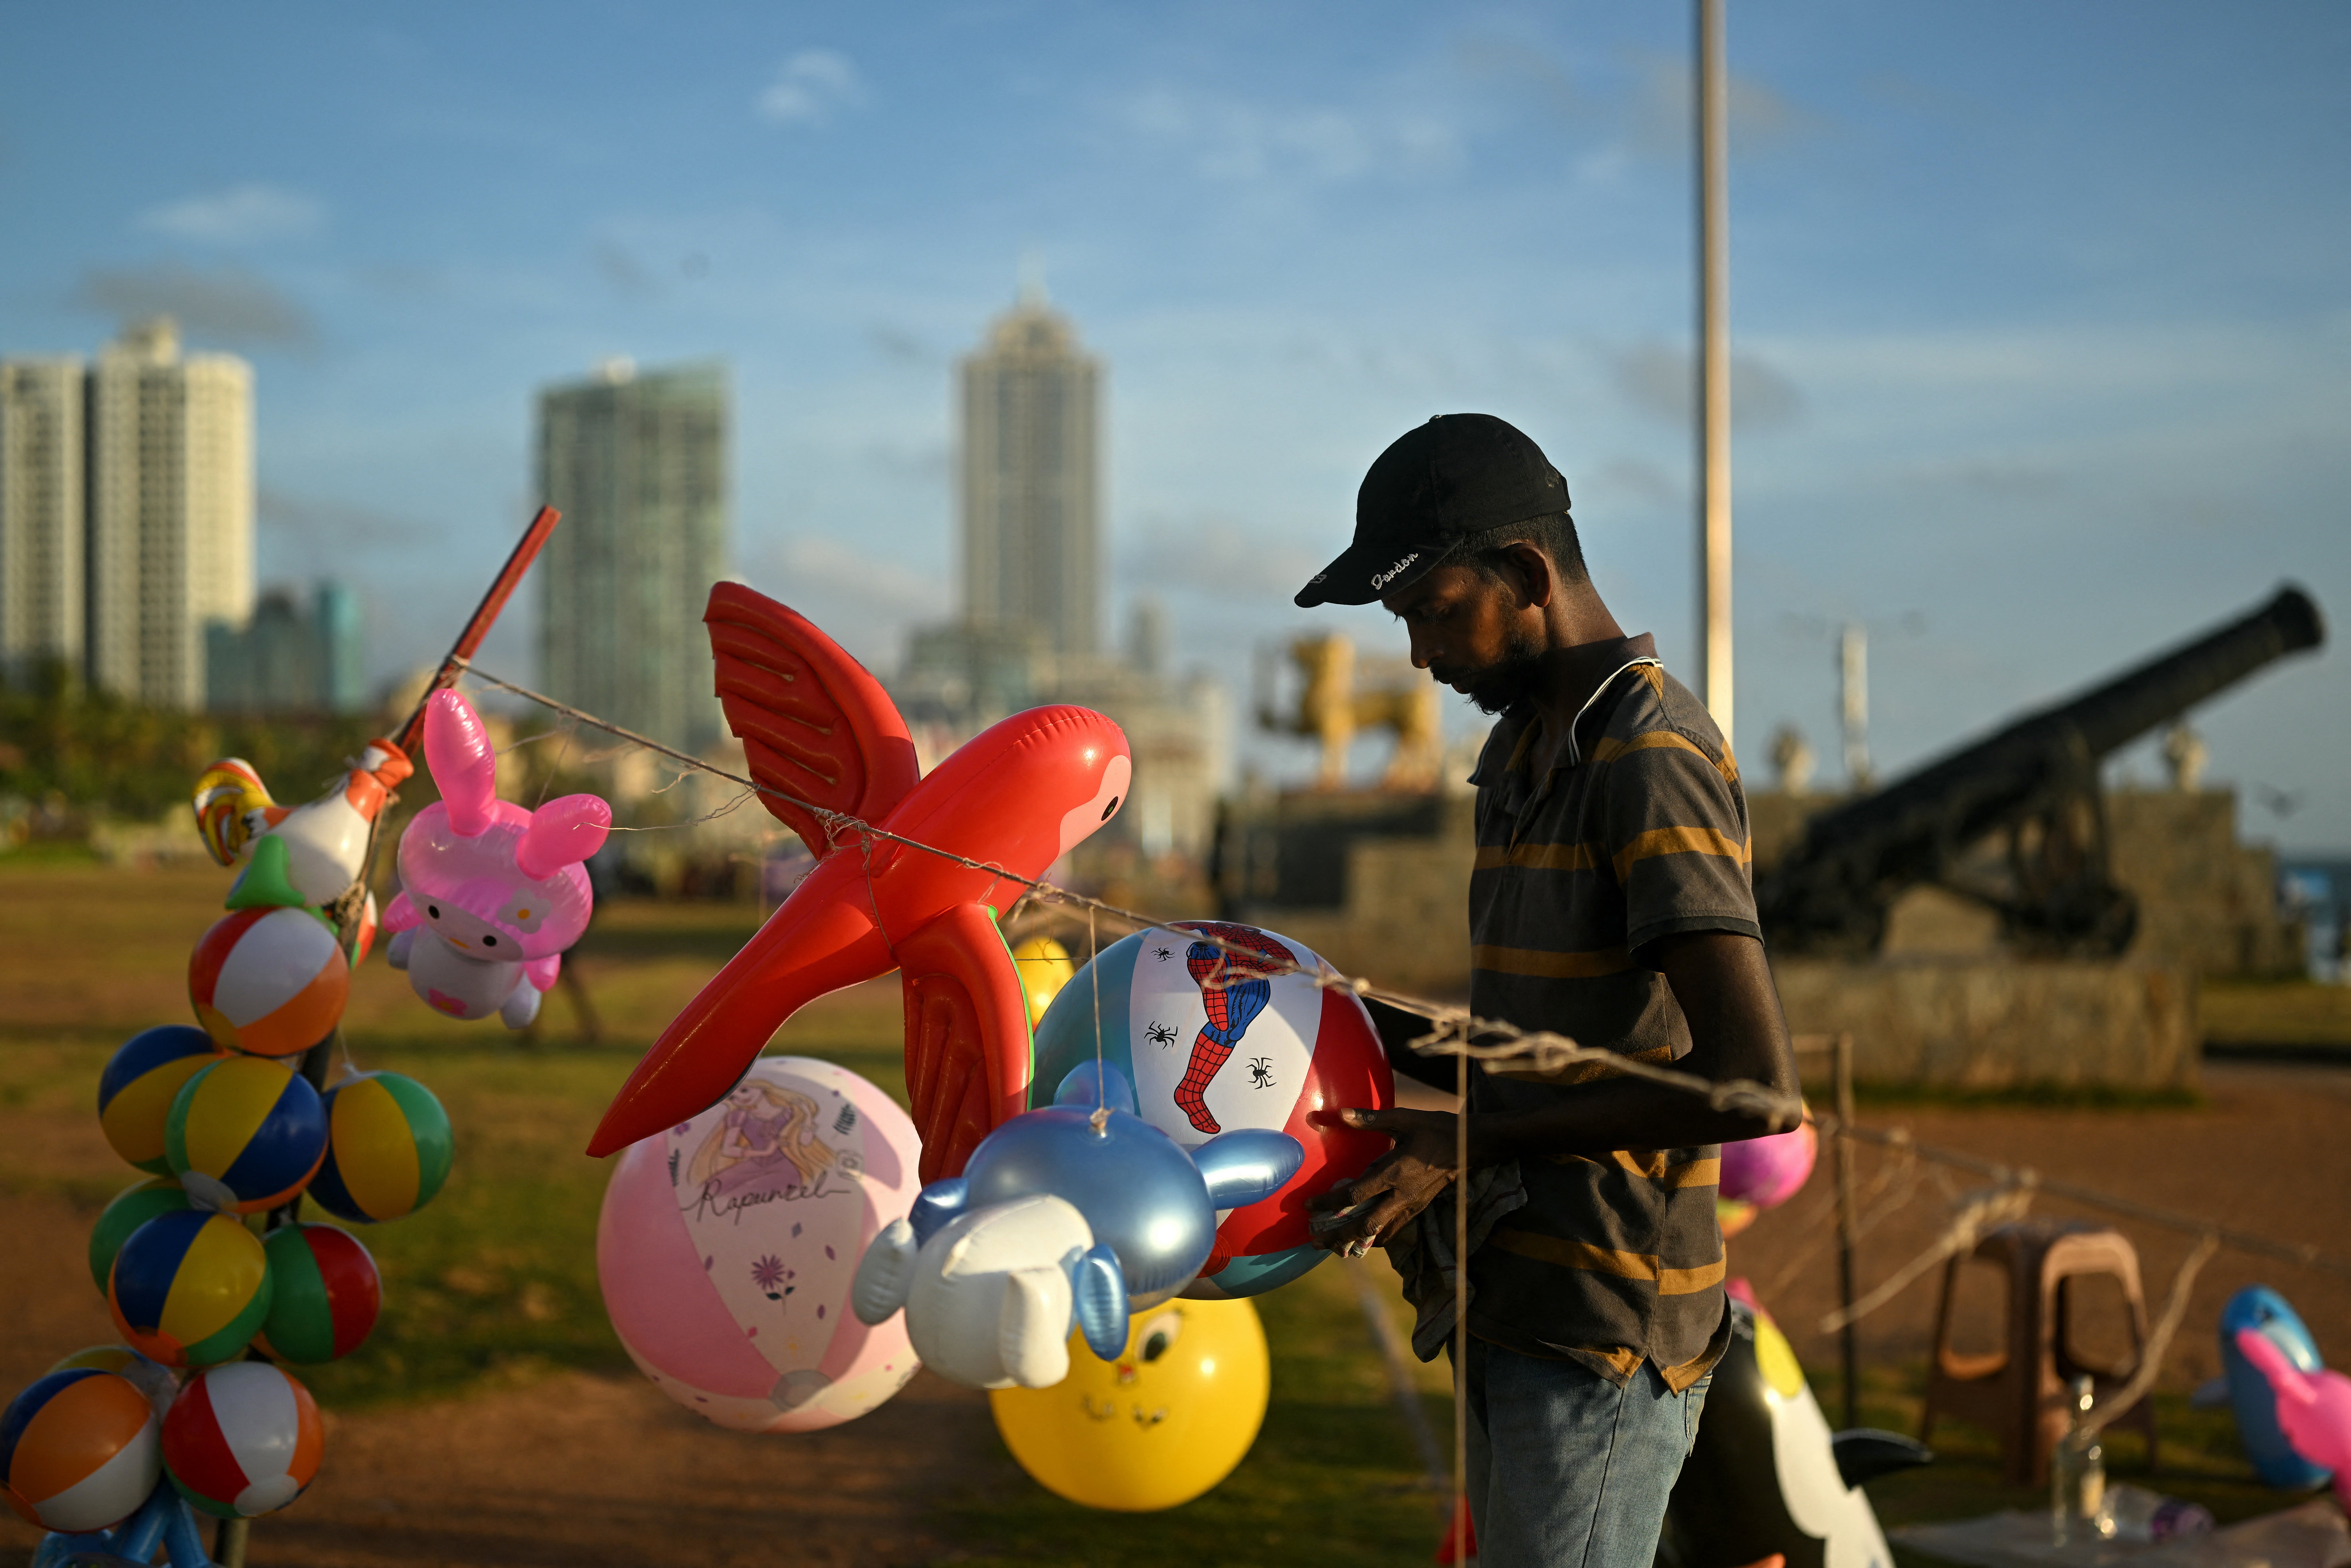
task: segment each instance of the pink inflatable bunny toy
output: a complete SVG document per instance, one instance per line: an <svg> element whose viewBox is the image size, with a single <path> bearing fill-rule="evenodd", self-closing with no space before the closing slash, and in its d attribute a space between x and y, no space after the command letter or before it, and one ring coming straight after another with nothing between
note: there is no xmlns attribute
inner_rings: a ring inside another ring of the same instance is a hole
<svg viewBox="0 0 2351 1568"><path fill-rule="evenodd" d="M2296 1453L2314 1465L2333 1470L2335 1493L2346 1510L2351 1510L2351 1378L2332 1369L2306 1375L2294 1366L2273 1342L2255 1329L2241 1329L2236 1335L2237 1348L2269 1382L2276 1396L2277 1425Z"/></svg>
<svg viewBox="0 0 2351 1568"><path fill-rule="evenodd" d="M498 1014L511 1030L528 1027L559 975L561 956L583 933L594 904L591 887L582 863L605 842L611 814L607 801L590 794L567 796L531 810L496 799L495 751L477 713L455 692L444 689L431 698L423 727L426 761L443 800L422 810L402 834L397 857L403 890L384 915L391 963L408 973L415 992L438 1011L466 1020Z"/></svg>

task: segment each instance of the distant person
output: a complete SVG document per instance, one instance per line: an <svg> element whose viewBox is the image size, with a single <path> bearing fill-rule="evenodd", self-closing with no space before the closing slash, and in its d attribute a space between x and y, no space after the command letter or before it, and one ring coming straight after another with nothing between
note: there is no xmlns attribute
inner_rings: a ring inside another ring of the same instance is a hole
<svg viewBox="0 0 2351 1568"><path fill-rule="evenodd" d="M1353 543L1295 597L1299 605L1382 603L1409 632L1413 663L1498 718L1475 770L1477 856L1468 907L1474 1013L1717 1080L1750 1079L1792 1096L1797 1081L1751 896L1747 810L1730 750L1702 705L1662 667L1649 636L1626 637L1587 576L1562 478L1524 434L1489 414L1451 414L1408 432L1376 459L1359 489ZM1469 1075L1470 1295L1468 1311L1468 1496L1483 1565L1650 1568L1669 1494L1694 1436L1711 1372L1729 1339L1723 1246L1715 1214L1719 1145L1774 1130L1687 1093L1582 1064L1551 1075L1502 1061ZM1395 1147L1358 1178L1314 1200L1319 1241L1351 1253L1387 1246L1419 1314L1414 1340L1425 1358L1449 1337L1458 1120L1451 1113L1345 1110L1349 1124L1391 1134ZM1400 1050L1425 1024L1395 1013L1381 1019L1400 1069L1451 1089L1454 1069ZM1678 548L1648 558L1678 580L1687 553Z"/></svg>

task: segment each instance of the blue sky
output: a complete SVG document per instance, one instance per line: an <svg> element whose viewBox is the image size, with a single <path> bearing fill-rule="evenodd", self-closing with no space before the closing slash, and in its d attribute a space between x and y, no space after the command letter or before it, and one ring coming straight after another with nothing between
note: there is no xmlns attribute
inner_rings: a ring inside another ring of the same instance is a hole
<svg viewBox="0 0 2351 1568"><path fill-rule="evenodd" d="M1115 617L1145 587L1175 612L1178 653L1246 685L1249 649L1333 621L1392 643L1375 610L1308 617L1287 595L1344 540L1360 473L1385 442L1433 412L1483 408L1520 423L1566 473L1602 590L1687 674L1692 558L1686 382L1691 308L1686 5L918 5L7 6L0 30L0 352L90 350L125 314L174 307L194 344L235 350L257 366L264 580L340 574L366 591L384 674L435 655L528 510L531 394L605 358L726 360L736 388L736 560L747 580L807 611L872 665L894 666L905 629L951 609L950 366L1010 298L1025 254L1109 368L1108 508ZM1834 627L1871 625L1876 756L1896 768L2300 580L2343 622L2350 616L2351 10L2338 4L1819 4L1731 6L1740 744L1753 774L1783 720L1834 757ZM2217 777L2282 792L2245 805L2248 830L2294 847L2351 846L2351 685L2334 651L2274 670L2200 716ZM491 646L497 667L528 670L528 607ZM1299 749L1261 741L1262 764L1297 770Z"/></svg>

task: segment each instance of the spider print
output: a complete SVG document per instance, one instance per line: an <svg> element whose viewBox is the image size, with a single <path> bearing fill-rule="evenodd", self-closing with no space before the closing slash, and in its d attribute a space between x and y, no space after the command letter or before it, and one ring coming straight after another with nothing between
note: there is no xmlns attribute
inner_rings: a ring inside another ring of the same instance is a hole
<svg viewBox="0 0 2351 1568"><path fill-rule="evenodd" d="M1154 949L1154 956L1158 961L1165 962L1172 958L1172 949L1165 946L1160 946Z"/></svg>
<svg viewBox="0 0 2351 1568"><path fill-rule="evenodd" d="M1270 1058L1251 1058L1248 1065L1253 1088L1261 1089L1274 1086Z"/></svg>
<svg viewBox="0 0 2351 1568"><path fill-rule="evenodd" d="M1173 1026L1155 1021L1146 1029L1146 1036L1152 1042L1164 1048L1174 1044L1178 1035Z"/></svg>

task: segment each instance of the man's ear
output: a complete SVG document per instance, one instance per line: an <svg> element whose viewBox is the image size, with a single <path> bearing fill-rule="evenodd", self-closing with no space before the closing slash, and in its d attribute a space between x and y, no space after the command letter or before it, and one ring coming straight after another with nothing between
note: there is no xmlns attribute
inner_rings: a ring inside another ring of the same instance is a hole
<svg viewBox="0 0 2351 1568"><path fill-rule="evenodd" d="M1520 540L1504 547L1504 556L1513 573L1523 607L1539 609L1547 608L1556 595L1559 586L1559 576L1553 562L1541 548L1531 541Z"/></svg>

